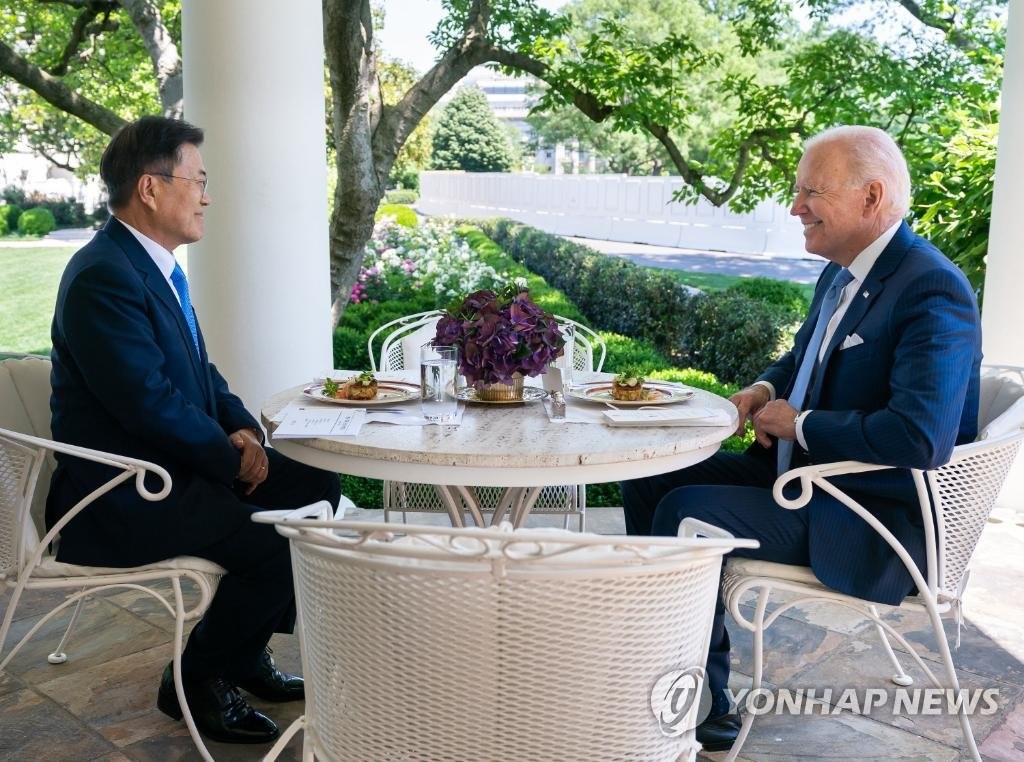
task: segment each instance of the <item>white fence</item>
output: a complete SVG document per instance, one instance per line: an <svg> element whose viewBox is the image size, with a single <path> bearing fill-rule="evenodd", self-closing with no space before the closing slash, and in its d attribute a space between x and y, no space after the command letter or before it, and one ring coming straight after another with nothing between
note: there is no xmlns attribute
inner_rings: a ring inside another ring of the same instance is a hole
<svg viewBox="0 0 1024 762"><path fill-rule="evenodd" d="M671 201L673 192L682 184L679 177L631 177L623 175L548 175L493 173L471 173L444 171L420 173L421 193L417 206L424 214L439 215L450 214L468 218L509 217L551 233L600 239L696 249L789 256L804 256L802 229L797 219L790 216L786 207L774 202L763 202L751 213L738 214L701 200L693 206Z"/></svg>

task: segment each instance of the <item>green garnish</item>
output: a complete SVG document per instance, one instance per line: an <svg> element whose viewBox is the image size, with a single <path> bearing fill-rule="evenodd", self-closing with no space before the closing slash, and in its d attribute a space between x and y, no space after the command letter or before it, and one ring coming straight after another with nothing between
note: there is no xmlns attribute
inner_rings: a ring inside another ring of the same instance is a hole
<svg viewBox="0 0 1024 762"><path fill-rule="evenodd" d="M326 378L322 390L322 396L335 397L340 387L339 382L329 378Z"/></svg>
<svg viewBox="0 0 1024 762"><path fill-rule="evenodd" d="M357 383L363 386L368 386L374 383L375 379L371 371L364 371L354 378Z"/></svg>
<svg viewBox="0 0 1024 762"><path fill-rule="evenodd" d="M636 386L642 384L646 380L642 371L638 366L627 366L615 377L614 382L620 386Z"/></svg>

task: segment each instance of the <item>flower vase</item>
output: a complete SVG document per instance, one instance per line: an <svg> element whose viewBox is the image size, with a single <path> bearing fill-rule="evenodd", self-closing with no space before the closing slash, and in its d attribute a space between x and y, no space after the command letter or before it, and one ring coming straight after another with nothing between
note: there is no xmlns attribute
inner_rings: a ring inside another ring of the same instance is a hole
<svg viewBox="0 0 1024 762"><path fill-rule="evenodd" d="M515 373L511 384L495 383L488 384L478 381L475 386L478 398L483 401L496 402L504 402L521 401L523 397L524 378L521 374Z"/></svg>

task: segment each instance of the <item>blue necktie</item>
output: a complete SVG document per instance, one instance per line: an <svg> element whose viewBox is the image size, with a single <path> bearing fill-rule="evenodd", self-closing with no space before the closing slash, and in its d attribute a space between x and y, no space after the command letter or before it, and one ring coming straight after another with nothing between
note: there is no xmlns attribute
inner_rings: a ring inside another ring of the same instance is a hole
<svg viewBox="0 0 1024 762"><path fill-rule="evenodd" d="M816 364L827 326L834 314L843 290L854 278L847 268L842 268L835 276L821 304L816 324L799 366L794 384L788 400L789 404L800 411L805 403L811 374ZM780 475L789 469L794 441L780 439L777 444L777 468Z"/></svg>
<svg viewBox="0 0 1024 762"><path fill-rule="evenodd" d="M186 277L179 264L176 263L174 269L171 274L171 281L179 297L181 308L190 331L198 354L199 352L199 347L197 326L193 308L191 304L188 285Z"/></svg>

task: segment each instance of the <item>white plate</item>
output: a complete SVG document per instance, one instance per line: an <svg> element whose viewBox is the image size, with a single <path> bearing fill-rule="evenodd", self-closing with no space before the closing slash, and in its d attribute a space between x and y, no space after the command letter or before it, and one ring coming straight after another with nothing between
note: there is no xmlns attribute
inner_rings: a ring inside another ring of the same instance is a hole
<svg viewBox="0 0 1024 762"><path fill-rule="evenodd" d="M604 381L573 386L568 390L567 395L576 399L597 403L610 403L614 405L623 407L668 404L681 402L691 399L695 394L694 390L688 388L654 382L645 382L644 398L636 401L616 400L612 394L612 381Z"/></svg>
<svg viewBox="0 0 1024 762"><path fill-rule="evenodd" d="M377 388L377 396L369 400L339 399L323 395L324 384L314 384L303 390L303 395L316 401L346 405L361 406L399 403L419 398L419 385L395 381L378 381Z"/></svg>

